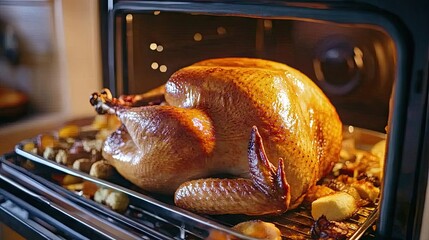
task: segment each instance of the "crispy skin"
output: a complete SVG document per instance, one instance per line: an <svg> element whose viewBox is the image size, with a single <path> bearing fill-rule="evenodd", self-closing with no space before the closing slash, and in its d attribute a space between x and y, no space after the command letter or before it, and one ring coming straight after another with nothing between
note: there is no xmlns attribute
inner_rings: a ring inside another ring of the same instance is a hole
<svg viewBox="0 0 429 240"><path fill-rule="evenodd" d="M150 107L150 114L145 113L148 107L118 111L118 115L130 133L134 146L130 148L118 148L113 140L106 141L103 156L115 166L121 174L143 188L154 192L170 193L183 181L211 176L215 174L224 173L249 178L249 167L246 153L250 130L254 125L258 127L264 143L267 156L277 167L279 158L283 158L286 177L290 185L291 197L291 208L295 207L303 200L303 194L323 176L331 170L333 163L337 161L341 145L341 122L333 106L317 86L303 74L283 64L259 59L232 58L203 61L180 70L173 74L166 84L165 100L171 107L159 106ZM202 126L192 121L200 118L201 114L208 124ZM200 112L193 117L185 112L196 111ZM131 158L131 153L123 153L128 150L137 152ZM160 173L168 176L159 177ZM185 118L191 121L180 121ZM159 143L164 147L156 147ZM134 114L126 113L131 110ZM166 171L160 168L171 169Z"/></svg>
<svg viewBox="0 0 429 240"><path fill-rule="evenodd" d="M279 165L277 169L269 162L265 153L261 137L256 127L253 126L250 139L248 155L251 180L247 179L221 179L215 178L195 180L183 183L177 190L175 194L175 204L180 207L196 212L208 214L243 214L250 215L279 214L284 212L288 209L290 202L290 187L285 176L283 160L279 159Z"/></svg>
<svg viewBox="0 0 429 240"><path fill-rule="evenodd" d="M181 185L175 195L175 202L177 206L199 213L212 214L238 214L257 215L277 213L282 213L281 209L286 208L283 206L279 206L277 202L273 200L258 190L253 184L251 180L242 178L236 179L227 179L209 178L190 181Z"/></svg>
<svg viewBox="0 0 429 240"><path fill-rule="evenodd" d="M168 106L148 106L140 108L119 109L117 113L124 125L107 138L103 147L103 157L113 165L122 176L145 190L172 195L180 184L186 181L208 176L206 169L208 158L214 146L214 138L210 121L204 113L196 109L191 110Z"/></svg>

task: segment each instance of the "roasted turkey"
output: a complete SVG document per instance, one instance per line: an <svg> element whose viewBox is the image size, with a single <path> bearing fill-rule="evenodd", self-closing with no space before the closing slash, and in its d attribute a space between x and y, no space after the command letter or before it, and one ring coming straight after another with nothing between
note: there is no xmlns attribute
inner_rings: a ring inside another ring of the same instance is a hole
<svg viewBox="0 0 429 240"><path fill-rule="evenodd" d="M177 205L194 211L213 214L235 213L256 214L279 213L295 207L300 204L307 190L331 170L334 163L338 161L342 137L342 125L334 107L320 89L304 74L284 64L260 59L240 58L224 58L205 60L181 69L173 74L162 89L166 104L136 107L123 99L141 99L135 96L116 99L100 94L93 94L91 102L101 113L108 112L117 114L123 125L106 140L103 149L103 156L117 169L120 174L144 190L166 194L176 193L175 200ZM237 179L206 178L221 174L234 175ZM221 201L216 200L223 193L225 197ZM217 201L219 206L206 204Z"/></svg>

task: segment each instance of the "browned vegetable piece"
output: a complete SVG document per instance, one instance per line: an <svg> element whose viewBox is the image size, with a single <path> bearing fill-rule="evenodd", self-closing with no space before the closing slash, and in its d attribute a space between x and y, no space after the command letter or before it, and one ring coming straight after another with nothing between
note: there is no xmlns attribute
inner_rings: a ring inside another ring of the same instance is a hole
<svg viewBox="0 0 429 240"><path fill-rule="evenodd" d="M75 183L66 185L63 185L65 188L71 191L77 192L81 192L83 196L87 197L88 198L92 198L97 190L98 189L97 185L93 183L88 181L84 181L84 182Z"/></svg>
<svg viewBox="0 0 429 240"><path fill-rule="evenodd" d="M91 160L86 158L80 158L82 159L77 159L77 160L73 162L72 168L86 173L89 173L92 165L95 162Z"/></svg>
<svg viewBox="0 0 429 240"><path fill-rule="evenodd" d="M84 157L90 158L88 157L92 154L86 151L85 150L84 146L82 141L77 141L73 143L68 152L70 156L71 155L76 159L74 160L81 158L86 158Z"/></svg>
<svg viewBox="0 0 429 240"><path fill-rule="evenodd" d="M65 188L71 191L80 191L82 190L84 185L83 184L81 181L80 183L76 183L72 184L64 185Z"/></svg>
<svg viewBox="0 0 429 240"><path fill-rule="evenodd" d="M129 200L128 196L122 192L112 191L107 197L105 201L105 204L113 210L119 212L123 212L128 208Z"/></svg>
<svg viewBox="0 0 429 240"><path fill-rule="evenodd" d="M38 150L38 154L43 154L43 153L47 147L53 148L57 145L57 141L54 137L54 136L47 134L39 134L36 138L36 143Z"/></svg>
<svg viewBox="0 0 429 240"><path fill-rule="evenodd" d="M75 159L70 156L66 151L66 150L61 149L56 153L55 160L56 162L67 166L72 165Z"/></svg>
<svg viewBox="0 0 429 240"><path fill-rule="evenodd" d="M88 181L84 181L83 183L83 187L82 191L84 196L88 196L90 198L94 197L95 193L98 189L98 186L94 183Z"/></svg>
<svg viewBox="0 0 429 240"><path fill-rule="evenodd" d="M107 188L101 187L95 192L94 197L94 201L98 202L99 203L105 204L107 197L113 190Z"/></svg>
<svg viewBox="0 0 429 240"><path fill-rule="evenodd" d="M71 147L68 152L68 157L72 159L74 161L78 159L84 158L89 159L93 161L99 160L101 157L101 151L91 147L89 143L94 142L96 141L94 140L90 141L86 140L77 140L79 141L75 141Z"/></svg>
<svg viewBox="0 0 429 240"><path fill-rule="evenodd" d="M312 202L311 210L311 214L313 219L317 219L324 215L328 220L332 220L337 221L346 219L352 216L357 209L357 204L355 198L349 194L345 192L336 192L336 193L322 197Z"/></svg>
<svg viewBox="0 0 429 240"><path fill-rule="evenodd" d="M350 195L357 201L358 201L362 198L361 197L358 191L355 187L351 186L346 186L342 191L349 194Z"/></svg>
<svg viewBox="0 0 429 240"><path fill-rule="evenodd" d="M69 125L62 127L58 132L59 139L60 138L64 138L62 139L70 138L74 138L78 137L80 132L80 128L76 125Z"/></svg>
<svg viewBox="0 0 429 240"><path fill-rule="evenodd" d="M36 146L33 142L29 142L29 143L24 144L22 148L24 151L28 152L32 152L34 148L35 150Z"/></svg>
<svg viewBox="0 0 429 240"><path fill-rule="evenodd" d="M281 233L279 229L272 223L265 222L260 220L251 220L253 221L248 221L240 223L233 227L233 229L248 236L254 237L259 239L270 240L281 240Z"/></svg>
<svg viewBox="0 0 429 240"><path fill-rule="evenodd" d="M356 189L361 198L369 200L373 202L375 202L378 197L380 193L380 189L379 188L374 186L371 182L363 180L360 180L350 185Z"/></svg>
<svg viewBox="0 0 429 240"><path fill-rule="evenodd" d="M102 160L100 161L98 161L92 164L89 174L92 176L102 179L109 179L113 177L115 173L115 168L106 161Z"/></svg>
<svg viewBox="0 0 429 240"><path fill-rule="evenodd" d="M234 238L232 238L227 234L221 231L213 229L213 230L210 231L209 236L205 239L208 240L230 240Z"/></svg>
<svg viewBox="0 0 429 240"><path fill-rule="evenodd" d="M44 151L43 150L43 154L42 156L46 159L53 160L57 159L56 158L57 151L54 148L50 147L46 147Z"/></svg>
<svg viewBox="0 0 429 240"><path fill-rule="evenodd" d="M336 239L340 240L342 239L346 239L348 233L348 229L345 223L338 222L332 221L327 220L325 216L321 216L317 221L315 221L311 229L311 235L313 239Z"/></svg>
<svg viewBox="0 0 429 240"><path fill-rule="evenodd" d="M309 203L310 204L317 199L321 197L329 195L334 193L336 192L332 189L326 186L322 185L314 185L316 186L312 186L308 191L304 199L305 203Z"/></svg>
<svg viewBox="0 0 429 240"><path fill-rule="evenodd" d="M129 203L129 199L127 195L121 192L115 191L111 189L102 187L95 192L94 197L94 201L104 204L113 210L119 212L124 212L128 207Z"/></svg>
<svg viewBox="0 0 429 240"><path fill-rule="evenodd" d="M82 182L82 179L78 177L72 175L64 174L52 174L51 176L54 181L58 182L58 184L63 185L68 185Z"/></svg>
<svg viewBox="0 0 429 240"><path fill-rule="evenodd" d="M67 175L69 174L65 175L62 181L63 186L64 185L67 185L71 184L78 183L82 182L82 179L78 177L71 175Z"/></svg>

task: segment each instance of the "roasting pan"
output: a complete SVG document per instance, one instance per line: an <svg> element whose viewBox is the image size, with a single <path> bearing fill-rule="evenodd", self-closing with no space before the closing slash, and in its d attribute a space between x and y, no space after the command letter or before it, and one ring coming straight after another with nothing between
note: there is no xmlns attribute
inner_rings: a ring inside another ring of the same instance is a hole
<svg viewBox="0 0 429 240"><path fill-rule="evenodd" d="M262 216L252 217L241 215L224 215L216 216L200 215L175 207L171 197L160 196L141 191L128 182L124 181L114 182L99 179L82 172L24 150L23 146L27 143L36 141L33 139L27 139L16 145L13 156L2 160L2 171L6 171L10 177L21 175L36 182L63 197L90 211L102 212L106 220L111 223L130 228L129 232L138 236L139 232L151 233L150 238L161 239L206 239L211 233L220 232L241 239L252 239L233 231L231 227L241 222L251 220L261 220L275 224L281 231L283 239L311 239L311 227L314 222L311 216L309 208L303 207L293 210L279 216ZM127 211L122 214L117 213L104 206L64 188L53 181L51 177L54 172L59 172L75 176L107 188L122 192L130 198L130 203ZM365 236L373 236L374 224L378 216L378 202L373 206L361 207L352 217L344 221L348 228L348 239L359 239ZM386 138L384 134L347 125L344 129L344 138L354 140L358 150L369 150L374 144ZM19 166L23 160L31 160L37 167L30 171Z"/></svg>

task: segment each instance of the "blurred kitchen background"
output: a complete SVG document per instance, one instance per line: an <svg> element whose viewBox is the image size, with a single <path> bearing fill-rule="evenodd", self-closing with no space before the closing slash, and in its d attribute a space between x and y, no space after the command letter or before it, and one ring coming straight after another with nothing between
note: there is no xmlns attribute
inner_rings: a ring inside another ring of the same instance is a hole
<svg viewBox="0 0 429 240"><path fill-rule="evenodd" d="M98 5L98 0L0 0L0 154L11 151L16 143L23 139L32 137L41 132L52 130L72 118L79 118L94 115L94 110L90 107L88 100L91 92L100 89L102 85L101 75L100 43Z"/></svg>

